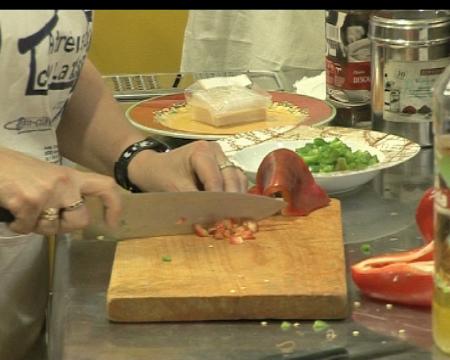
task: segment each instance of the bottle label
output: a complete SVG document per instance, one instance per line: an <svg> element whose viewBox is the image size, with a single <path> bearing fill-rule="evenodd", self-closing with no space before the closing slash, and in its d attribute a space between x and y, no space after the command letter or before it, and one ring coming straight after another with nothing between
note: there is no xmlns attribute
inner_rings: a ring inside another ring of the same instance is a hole
<svg viewBox="0 0 450 360"><path fill-rule="evenodd" d="M367 37L368 33L369 11L348 11L328 10L326 13L326 41L327 45L326 56L326 75L327 95L332 99L339 102L348 103L357 103L364 104L370 102L370 75L371 71L370 64L370 41Z"/></svg>
<svg viewBox="0 0 450 360"><path fill-rule="evenodd" d="M370 62L348 63L347 62L334 59L326 58L326 73L327 85L344 90L361 90L370 91Z"/></svg>
<svg viewBox="0 0 450 360"><path fill-rule="evenodd" d="M415 61L411 62L399 61L390 61L385 64L384 71L384 94L383 117L385 121L402 122L427 122L431 121L432 111L432 87L435 81L445 68L450 62L450 57L431 61Z"/></svg>

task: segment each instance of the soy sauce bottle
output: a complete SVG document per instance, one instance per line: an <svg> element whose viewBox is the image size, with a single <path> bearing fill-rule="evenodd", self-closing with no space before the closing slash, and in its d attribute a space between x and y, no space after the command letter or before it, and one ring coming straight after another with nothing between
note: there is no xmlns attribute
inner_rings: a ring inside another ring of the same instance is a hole
<svg viewBox="0 0 450 360"><path fill-rule="evenodd" d="M332 123L334 125L352 127L370 127L371 75L371 49L368 34L369 19L371 12L367 10L327 10L325 27L326 41L326 78L327 100L337 108L337 114Z"/></svg>

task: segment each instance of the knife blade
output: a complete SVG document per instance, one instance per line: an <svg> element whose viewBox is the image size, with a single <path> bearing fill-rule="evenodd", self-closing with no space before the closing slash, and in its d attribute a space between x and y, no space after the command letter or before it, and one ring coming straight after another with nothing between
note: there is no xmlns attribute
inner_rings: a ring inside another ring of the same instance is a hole
<svg viewBox="0 0 450 360"><path fill-rule="evenodd" d="M118 227L114 229L109 228L103 221L104 208L100 200L94 197L86 197L86 205L93 220L83 234L89 236L97 236L101 235L121 239L155 236L183 234L193 233L193 224L199 224L206 225L227 218L246 218L258 220L274 215L282 209L286 204L283 200L264 196L240 193L198 191L200 192L165 192L143 193L122 193L122 200L123 209Z"/></svg>
<svg viewBox="0 0 450 360"><path fill-rule="evenodd" d="M144 193L133 194L126 192L121 193L123 209L118 228L113 230L105 224L103 216L104 212L103 204L98 197L85 196L85 203L93 220L84 232L87 236L97 236L101 235L121 239L151 236L171 235L192 233L192 224L200 224L204 225L227 218L245 218L259 220L275 214L281 210L286 204L282 199L250 194L222 192L211 192L203 191L199 192L172 192ZM10 222L14 221L14 216L9 210L0 207L0 222Z"/></svg>

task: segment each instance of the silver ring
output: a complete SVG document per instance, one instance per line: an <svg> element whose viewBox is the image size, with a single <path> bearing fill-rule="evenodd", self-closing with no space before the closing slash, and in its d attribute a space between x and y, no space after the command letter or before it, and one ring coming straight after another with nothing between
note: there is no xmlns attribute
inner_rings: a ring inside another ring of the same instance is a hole
<svg viewBox="0 0 450 360"><path fill-rule="evenodd" d="M228 160L218 165L220 171L221 171L226 168L231 167L236 168L242 171L242 168L241 168L232 162Z"/></svg>
<svg viewBox="0 0 450 360"><path fill-rule="evenodd" d="M48 208L43 211L39 218L45 220L50 221L54 221L58 219L59 219L59 209L55 208Z"/></svg>
<svg viewBox="0 0 450 360"><path fill-rule="evenodd" d="M61 208L61 212L66 211L71 211L75 210L84 205L84 200L82 197L81 199L76 201L69 205L65 207Z"/></svg>

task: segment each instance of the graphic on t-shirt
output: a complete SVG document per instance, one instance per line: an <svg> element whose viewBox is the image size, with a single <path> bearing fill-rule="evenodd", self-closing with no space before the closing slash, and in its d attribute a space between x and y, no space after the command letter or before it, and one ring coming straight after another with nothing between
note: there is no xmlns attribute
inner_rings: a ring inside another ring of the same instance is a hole
<svg viewBox="0 0 450 360"><path fill-rule="evenodd" d="M46 116L38 117L26 117L22 116L15 120L10 121L5 124L4 128L8 130L13 130L17 131L17 134L28 133L30 132L51 130L54 122L60 118L65 107L68 101L65 101L59 108L59 109L52 118Z"/></svg>
<svg viewBox="0 0 450 360"><path fill-rule="evenodd" d="M40 29L34 33L18 40L18 49L21 54L30 53L30 68L28 81L26 91L26 95L46 95L49 90L56 90L73 89L85 59L87 50L90 44L92 15L91 11L85 11L86 21L86 29L84 33L75 36L67 33L61 33L57 26L59 19L57 9L51 19ZM57 56L58 60L47 62L44 64L39 64L37 55L38 51L47 52L51 61L53 54L68 54L72 53L68 61L62 63L58 62L64 56ZM75 54L79 54L78 58Z"/></svg>

